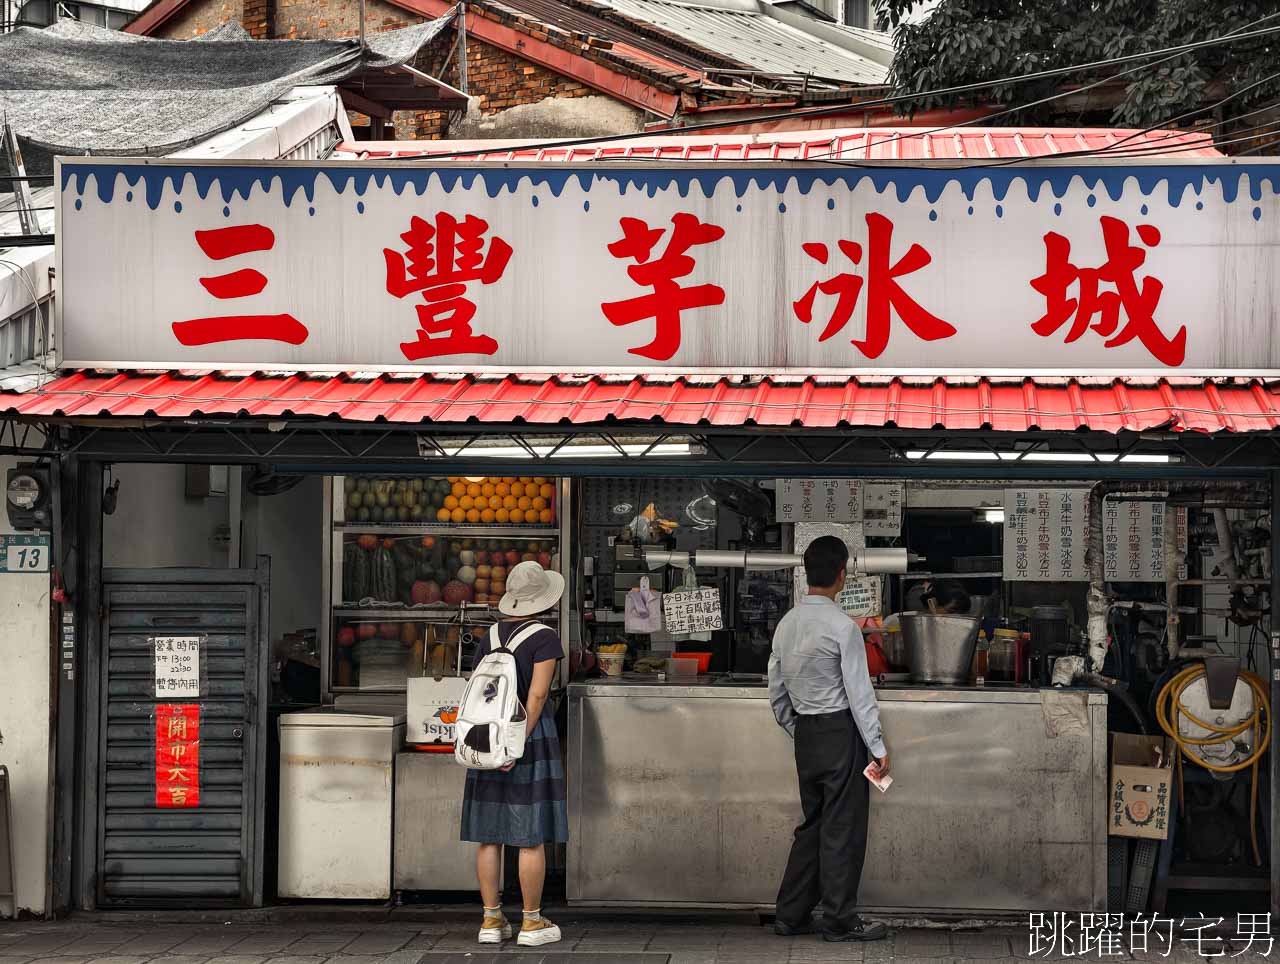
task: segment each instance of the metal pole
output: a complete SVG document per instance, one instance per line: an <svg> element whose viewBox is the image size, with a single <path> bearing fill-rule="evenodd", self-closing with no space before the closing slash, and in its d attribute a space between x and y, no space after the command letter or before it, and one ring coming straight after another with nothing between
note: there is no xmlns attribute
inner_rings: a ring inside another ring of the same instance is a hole
<svg viewBox="0 0 1280 964"><path fill-rule="evenodd" d="M1277 621L1277 602L1280 598L1280 542L1277 538L1277 522L1280 518L1280 471L1273 471L1270 475L1271 574L1269 635L1270 715L1272 722L1270 753L1269 809L1270 813L1270 887L1272 920L1280 913L1280 817L1280 808L1277 804L1277 790L1280 786L1280 729L1274 724L1280 707L1280 625Z"/></svg>
<svg viewBox="0 0 1280 964"><path fill-rule="evenodd" d="M459 3L457 8L458 26L459 61L459 89L465 94L469 94L468 85L468 75L466 29L466 11L465 4Z"/></svg>
<svg viewBox="0 0 1280 964"><path fill-rule="evenodd" d="M366 28L365 24L366 14L366 4L365 0L359 0L359 42L362 53L366 48Z"/></svg>

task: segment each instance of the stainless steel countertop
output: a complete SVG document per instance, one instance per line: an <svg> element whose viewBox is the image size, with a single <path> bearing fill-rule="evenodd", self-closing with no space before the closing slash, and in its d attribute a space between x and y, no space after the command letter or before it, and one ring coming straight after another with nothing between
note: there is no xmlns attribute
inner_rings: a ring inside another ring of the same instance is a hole
<svg viewBox="0 0 1280 964"><path fill-rule="evenodd" d="M600 698L643 697L718 699L769 699L765 685L736 685L716 684L713 677L699 677L697 681L676 683L645 680L641 678L624 678L572 683L569 688L571 696ZM1023 687L941 687L895 684L875 688L879 702L930 702L1035 704L1041 702L1044 693L1078 693L1086 695L1088 705L1106 704L1106 694L1102 690L1081 688L1032 689Z"/></svg>

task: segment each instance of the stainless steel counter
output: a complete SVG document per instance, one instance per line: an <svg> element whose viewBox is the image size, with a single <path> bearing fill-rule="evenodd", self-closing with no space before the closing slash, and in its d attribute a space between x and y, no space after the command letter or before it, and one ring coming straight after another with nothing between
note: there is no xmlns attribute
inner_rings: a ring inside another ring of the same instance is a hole
<svg viewBox="0 0 1280 964"><path fill-rule="evenodd" d="M1106 698L1100 691L904 687L878 689L885 735L892 757L894 784L885 795L871 790L870 840L860 896L865 909L995 914L1035 910L1104 910L1106 898ZM568 793L570 828L568 895L573 902L602 904L771 907L800 811L790 739L774 722L763 687L661 684L623 680L573 685L569 692Z"/></svg>

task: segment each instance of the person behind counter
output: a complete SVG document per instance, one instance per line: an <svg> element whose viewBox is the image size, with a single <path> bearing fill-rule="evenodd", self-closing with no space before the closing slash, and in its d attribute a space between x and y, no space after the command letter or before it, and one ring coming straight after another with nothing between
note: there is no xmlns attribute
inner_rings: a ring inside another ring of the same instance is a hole
<svg viewBox="0 0 1280 964"><path fill-rule="evenodd" d="M541 915L541 900L545 877L545 844L568 842L568 827L563 764L553 714L547 703L557 661L562 655L562 642L555 631L544 627L516 648L518 696L530 720L538 721L528 732L524 755L506 770L486 771L468 770L464 792L461 839L479 844L476 867L485 912L478 939L481 944L499 944L512 936L512 928L502 911L499 884L503 846L519 847L519 878L524 912L518 945L540 946L561 940L561 929ZM494 636L504 645L523 627L559 602L565 586L561 574L545 570L535 561L516 564L508 573L507 588L497 607L506 618L494 625L480 642L477 661L492 649Z"/></svg>
<svg viewBox="0 0 1280 964"><path fill-rule="evenodd" d="M769 697L776 720L793 737L803 819L796 832L776 903L775 933L785 937L810 931L813 912L821 900L824 907L823 938L832 942L879 940L887 933L883 923L863 921L855 912L867 841L869 782L862 776L870 752L880 777L890 774L890 760L882 738L878 706L871 682L860 629L834 602L845 583L849 552L843 541L830 535L813 540L803 555L809 592L780 621L774 634L768 674Z"/></svg>

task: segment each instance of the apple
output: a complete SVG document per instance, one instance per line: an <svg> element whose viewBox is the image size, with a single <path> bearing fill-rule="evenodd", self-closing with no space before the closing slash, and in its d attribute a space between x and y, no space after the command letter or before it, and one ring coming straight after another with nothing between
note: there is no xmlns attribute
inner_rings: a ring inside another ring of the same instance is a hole
<svg viewBox="0 0 1280 964"><path fill-rule="evenodd" d="M354 628L350 626L342 626L337 633L337 645L344 648L353 646L356 640L356 634Z"/></svg>
<svg viewBox="0 0 1280 964"><path fill-rule="evenodd" d="M362 623L357 626L357 635L360 640L366 640L375 638L377 634L377 625L372 623Z"/></svg>
<svg viewBox="0 0 1280 964"><path fill-rule="evenodd" d="M478 567L487 567L489 560L489 552L486 550L477 550L475 553L475 560Z"/></svg>
<svg viewBox="0 0 1280 964"><path fill-rule="evenodd" d="M387 639L399 639L399 628L397 624L384 622L379 624L377 628L377 635L382 638Z"/></svg>
<svg viewBox="0 0 1280 964"><path fill-rule="evenodd" d="M488 594L490 587L490 581L489 579L477 576L473 583L473 587L478 595L481 594Z"/></svg>
<svg viewBox="0 0 1280 964"><path fill-rule="evenodd" d="M513 549L511 549L506 551L504 558L508 566L516 566L521 560L521 554Z"/></svg>
<svg viewBox="0 0 1280 964"><path fill-rule="evenodd" d="M552 565L552 557L551 553L544 551L537 553L536 558L540 566L544 569L549 569Z"/></svg>

